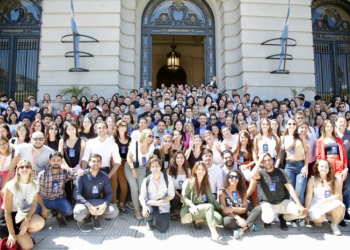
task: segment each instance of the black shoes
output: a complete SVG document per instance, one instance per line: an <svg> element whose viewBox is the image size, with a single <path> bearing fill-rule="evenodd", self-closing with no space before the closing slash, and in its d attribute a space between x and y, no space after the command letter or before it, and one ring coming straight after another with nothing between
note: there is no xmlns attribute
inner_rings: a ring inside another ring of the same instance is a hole
<svg viewBox="0 0 350 250"><path fill-rule="evenodd" d="M100 222L98 218L96 216L96 219L94 215L93 217L92 215L93 227L95 230L100 230L101 228Z"/></svg>
<svg viewBox="0 0 350 250"><path fill-rule="evenodd" d="M339 226L344 227L346 227L347 226L345 221L343 219L339 224Z"/></svg>
<svg viewBox="0 0 350 250"><path fill-rule="evenodd" d="M58 217L57 215L56 219L59 225L59 227L63 228L67 227L67 225L63 217Z"/></svg>
<svg viewBox="0 0 350 250"><path fill-rule="evenodd" d="M153 224L153 220L149 221L147 221L146 224L146 228L148 231L152 231L156 228L155 227Z"/></svg>
<svg viewBox="0 0 350 250"><path fill-rule="evenodd" d="M193 220L193 225L196 230L202 230L203 228L203 223L198 223L198 224L194 221Z"/></svg>
<svg viewBox="0 0 350 250"><path fill-rule="evenodd" d="M271 228L271 223L264 223L264 228Z"/></svg>
<svg viewBox="0 0 350 250"><path fill-rule="evenodd" d="M289 230L288 229L288 225L287 227L286 221L283 217L282 213L281 215L278 216L278 217L280 221L280 228L285 231Z"/></svg>

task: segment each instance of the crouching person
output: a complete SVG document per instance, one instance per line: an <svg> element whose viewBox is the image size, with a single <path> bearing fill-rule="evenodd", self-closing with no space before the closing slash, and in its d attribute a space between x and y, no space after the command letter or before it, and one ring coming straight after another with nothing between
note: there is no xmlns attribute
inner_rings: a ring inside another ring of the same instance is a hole
<svg viewBox="0 0 350 250"><path fill-rule="evenodd" d="M66 198L65 187L65 183L70 180L75 180L78 174L70 169L65 169L61 168L63 155L59 152L56 151L50 155L49 160L49 166L38 174L39 188L39 199L36 211L36 214L40 215L44 218L48 218L47 217L49 210L55 209L59 211L57 215L56 219L60 227L67 227L64 217L71 216L73 213L73 209L71 204ZM83 170L79 170L80 175L84 174Z"/></svg>
<svg viewBox="0 0 350 250"><path fill-rule="evenodd" d="M12 249L12 248L17 242L21 247L23 249L33 249L34 241L29 235L34 233L40 230L44 227L45 223L44 219L38 215L34 214L36 209L38 196L39 186L34 180L33 175L33 170L32 165L29 161L24 159L19 162L16 170L14 179L9 181L3 189L4 195L4 201L0 215L0 237L3 238L8 237L7 242L7 247Z"/></svg>
<svg viewBox="0 0 350 250"><path fill-rule="evenodd" d="M156 227L161 233L165 233L169 227L170 213L170 201L174 198L175 194L173 181L171 177L166 174L161 172L162 164L161 160L155 158L150 160L149 164L151 173L142 183L140 195L139 199L141 204L143 208L142 215L144 216L147 223L146 225L147 229L153 231Z"/></svg>
<svg viewBox="0 0 350 250"><path fill-rule="evenodd" d="M73 194L73 196L76 201L76 205L73 212L79 228L83 232L90 232L91 230L87 224L92 217L93 224L93 228L97 230L101 229L100 223L98 218L112 219L118 216L119 212L118 208L114 205L110 203L113 195L113 192L110 181L107 174L100 170L102 163L102 157L98 154L93 154L90 156L89 163L90 169L85 170L83 176L78 176ZM101 198L103 194L103 198Z"/></svg>

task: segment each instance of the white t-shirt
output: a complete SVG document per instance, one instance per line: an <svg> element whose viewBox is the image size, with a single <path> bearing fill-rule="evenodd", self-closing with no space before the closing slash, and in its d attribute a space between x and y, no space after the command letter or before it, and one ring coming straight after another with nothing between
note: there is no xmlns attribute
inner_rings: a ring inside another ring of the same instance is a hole
<svg viewBox="0 0 350 250"><path fill-rule="evenodd" d="M77 105L73 105L75 106L72 105L72 111L73 113L79 116L82 111L82 110L81 106Z"/></svg>
<svg viewBox="0 0 350 250"><path fill-rule="evenodd" d="M131 133L131 137L132 141L136 141L137 140L138 141L141 135L141 132L139 130L135 130Z"/></svg>
<svg viewBox="0 0 350 250"><path fill-rule="evenodd" d="M19 186L19 191L16 190L15 186L16 180L15 179L11 180L5 185L4 190L7 189L13 194L13 199L12 212L17 212L18 210L18 203L24 199L26 200L28 204L32 203L36 194L39 190L39 185L36 181L37 186L36 188L31 184L24 184L20 183ZM4 203L1 208L4 209Z"/></svg>
<svg viewBox="0 0 350 250"><path fill-rule="evenodd" d="M146 165L144 164L143 163L143 157L145 157L146 163L153 155L154 150L154 146L152 143L151 145L148 152L146 154L142 154L140 150L141 146L140 142L138 140L138 157L139 165ZM132 141L129 147L129 152L132 153L133 156L132 159L133 162L136 162L136 141Z"/></svg>
<svg viewBox="0 0 350 250"><path fill-rule="evenodd" d="M5 171L9 170L11 163L12 158L11 151L10 149L10 155L7 156L1 155L0 154L0 158L1 162L3 162L6 156L6 158L5 162L2 168L0 168L0 171Z"/></svg>

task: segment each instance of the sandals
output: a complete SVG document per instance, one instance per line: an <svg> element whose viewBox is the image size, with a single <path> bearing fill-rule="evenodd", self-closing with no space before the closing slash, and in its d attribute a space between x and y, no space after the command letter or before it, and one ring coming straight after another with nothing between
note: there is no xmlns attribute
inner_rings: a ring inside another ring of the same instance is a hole
<svg viewBox="0 0 350 250"><path fill-rule="evenodd" d="M176 213L172 213L170 217L170 220L173 221L177 221L177 217L178 218Z"/></svg>
<svg viewBox="0 0 350 250"><path fill-rule="evenodd" d="M144 219L142 216L140 211L135 211L134 215L135 219L139 221L143 221Z"/></svg>
<svg viewBox="0 0 350 250"><path fill-rule="evenodd" d="M214 238L212 237L211 239L212 241L222 245L228 245L227 241L221 236L219 235Z"/></svg>
<svg viewBox="0 0 350 250"><path fill-rule="evenodd" d="M124 214L128 214L130 212L127 210L126 209L124 206L125 205L120 205L120 203L118 207L119 211L120 211Z"/></svg>

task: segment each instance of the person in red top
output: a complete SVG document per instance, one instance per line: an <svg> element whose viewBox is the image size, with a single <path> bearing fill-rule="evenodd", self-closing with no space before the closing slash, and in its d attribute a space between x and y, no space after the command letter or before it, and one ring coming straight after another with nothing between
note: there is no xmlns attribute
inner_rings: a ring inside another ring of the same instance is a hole
<svg viewBox="0 0 350 250"><path fill-rule="evenodd" d="M71 114L74 118L78 119L78 115L77 115L72 112L72 104L70 103L66 103L64 106L64 111L59 113L60 116L61 114L63 121L64 121L67 114Z"/></svg>
<svg viewBox="0 0 350 250"><path fill-rule="evenodd" d="M347 165L348 161L344 147L342 139L336 136L334 127L333 123L329 120L325 120L322 127L321 136L317 141L316 156L317 160L326 159L331 163L334 169L335 177L336 177L343 182L348 174L348 170Z"/></svg>

